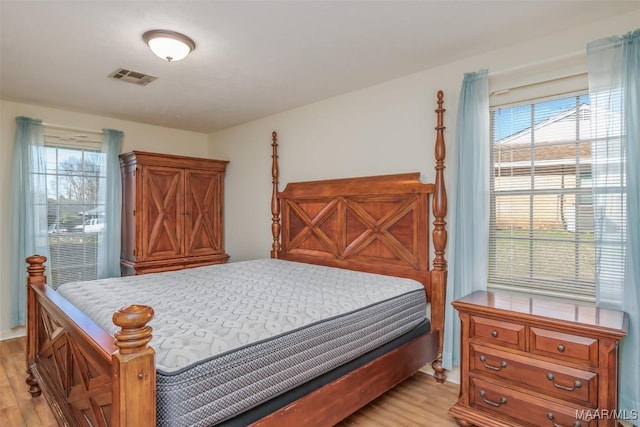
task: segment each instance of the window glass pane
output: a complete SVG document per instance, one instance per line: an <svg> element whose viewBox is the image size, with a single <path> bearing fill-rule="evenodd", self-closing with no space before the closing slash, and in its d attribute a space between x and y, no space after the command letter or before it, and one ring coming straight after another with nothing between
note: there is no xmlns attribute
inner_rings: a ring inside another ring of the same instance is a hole
<svg viewBox="0 0 640 427"><path fill-rule="evenodd" d="M83 196L85 204L91 204L93 209L98 200L99 182L97 176L84 176L82 182L82 188Z"/></svg>
<svg viewBox="0 0 640 427"><path fill-rule="evenodd" d="M45 147L45 153L46 173L56 173L57 169L57 149L53 147Z"/></svg>
<svg viewBox="0 0 640 427"><path fill-rule="evenodd" d="M530 222L531 199L529 195L516 195L499 195L495 197L495 207L492 213L492 231L496 232L497 238L500 230L508 230L517 233L521 230L528 230Z"/></svg>
<svg viewBox="0 0 640 427"><path fill-rule="evenodd" d="M591 126L589 102L589 95L583 95L578 98L579 105L586 107L580 108L578 120L578 138L581 140L586 140L588 141L591 137ZM586 144L590 149L591 147L590 142Z"/></svg>
<svg viewBox="0 0 640 427"><path fill-rule="evenodd" d="M496 140L502 140L507 137L512 136L517 136L521 131L525 131L529 127L531 114L531 105L522 105L512 108L498 109L493 111L494 125L492 130Z"/></svg>
<svg viewBox="0 0 640 427"><path fill-rule="evenodd" d="M99 176L100 172L100 163L102 159L102 153L96 152L85 152L84 163L85 175L90 176Z"/></svg>
<svg viewBox="0 0 640 427"><path fill-rule="evenodd" d="M57 148L58 170L58 174L72 175L76 175L80 176L83 175L83 151L81 150Z"/></svg>

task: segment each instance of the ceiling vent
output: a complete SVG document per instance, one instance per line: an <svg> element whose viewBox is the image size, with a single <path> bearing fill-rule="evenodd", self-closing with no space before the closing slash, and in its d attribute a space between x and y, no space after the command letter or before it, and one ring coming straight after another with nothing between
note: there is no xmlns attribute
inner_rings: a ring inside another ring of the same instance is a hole
<svg viewBox="0 0 640 427"><path fill-rule="evenodd" d="M109 78L110 77L119 80L128 82L133 83L139 85L145 86L156 79L157 77L126 69L121 68L110 74Z"/></svg>

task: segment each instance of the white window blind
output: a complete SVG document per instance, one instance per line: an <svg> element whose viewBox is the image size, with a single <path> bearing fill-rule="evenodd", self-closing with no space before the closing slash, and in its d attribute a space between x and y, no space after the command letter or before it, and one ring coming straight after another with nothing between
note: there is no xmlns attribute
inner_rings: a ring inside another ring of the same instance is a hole
<svg viewBox="0 0 640 427"><path fill-rule="evenodd" d="M595 254L593 220L590 126L590 108L588 95L583 93L560 98L537 100L522 104L493 108L491 113L492 147L491 205L489 255L489 287L589 300L593 300L595 293Z"/></svg>
<svg viewBox="0 0 640 427"><path fill-rule="evenodd" d="M594 113L592 129L593 153L593 176L596 237L598 246L596 253L598 264L598 299L601 304L616 306L623 300L623 296L627 242L627 195L626 183L627 171L625 123L625 102L622 90L591 91L591 102Z"/></svg>
<svg viewBox="0 0 640 427"><path fill-rule="evenodd" d="M97 279L97 251L99 235L104 226L104 206L98 203L99 186L102 176L100 172L104 154L100 152L99 142L84 138L70 138L59 133L45 129L47 201L50 249L49 272L50 284L54 287L72 281Z"/></svg>

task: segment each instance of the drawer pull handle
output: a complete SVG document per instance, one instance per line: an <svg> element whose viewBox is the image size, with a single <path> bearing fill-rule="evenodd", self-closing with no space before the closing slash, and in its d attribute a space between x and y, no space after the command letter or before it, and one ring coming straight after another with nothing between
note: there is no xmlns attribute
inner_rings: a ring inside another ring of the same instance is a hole
<svg viewBox="0 0 640 427"><path fill-rule="evenodd" d="M554 379L554 375L550 373L547 374L547 379L551 381L555 387L566 391L575 391L575 389L578 389L582 387L582 385L580 381L574 381L573 386L573 387L564 386L556 383Z"/></svg>
<svg viewBox="0 0 640 427"><path fill-rule="evenodd" d="M500 366L493 366L486 363L486 357L484 356L480 356L480 360L487 369L490 369L495 371L499 371L502 369L507 367L507 363L506 361L502 361L500 362Z"/></svg>
<svg viewBox="0 0 640 427"><path fill-rule="evenodd" d="M553 413L547 413L547 418L552 421L555 419L553 418L555 418ZM580 422L578 421L577 421L571 426L574 427L580 427L582 426ZM554 427L564 427L554 422L552 425Z"/></svg>
<svg viewBox="0 0 640 427"><path fill-rule="evenodd" d="M486 393L484 390L480 390L479 393L480 397L482 397L484 402L490 405L495 407L499 407L507 403L507 399L505 397L501 397L499 402L495 402L491 401L486 398Z"/></svg>
<svg viewBox="0 0 640 427"><path fill-rule="evenodd" d="M491 332L491 336L495 338L498 337L498 332L494 330Z"/></svg>
<svg viewBox="0 0 640 427"><path fill-rule="evenodd" d="M559 345L558 344L557 349L559 352L563 352L565 351L565 347L563 345Z"/></svg>

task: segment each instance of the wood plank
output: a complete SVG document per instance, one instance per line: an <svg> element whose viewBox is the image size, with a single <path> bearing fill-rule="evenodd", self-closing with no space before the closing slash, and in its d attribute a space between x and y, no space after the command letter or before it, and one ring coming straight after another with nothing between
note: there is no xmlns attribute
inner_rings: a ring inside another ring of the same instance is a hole
<svg viewBox="0 0 640 427"><path fill-rule="evenodd" d="M17 427L27 427L22 414L21 409L17 406L13 406L6 408L0 409L0 425L6 426Z"/></svg>
<svg viewBox="0 0 640 427"><path fill-rule="evenodd" d="M28 391L28 387L25 382L26 374L24 365L26 344L25 338L0 341L0 426L15 426L38 427L53 426L57 425L44 397L32 398Z"/></svg>
<svg viewBox="0 0 640 427"><path fill-rule="evenodd" d="M397 386L337 425L339 427L362 426L366 427L403 426L417 426L459 427L454 419L447 414L448 410L457 399L459 391L458 385L451 383L437 384L433 377L422 372L418 372Z"/></svg>

